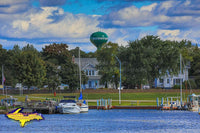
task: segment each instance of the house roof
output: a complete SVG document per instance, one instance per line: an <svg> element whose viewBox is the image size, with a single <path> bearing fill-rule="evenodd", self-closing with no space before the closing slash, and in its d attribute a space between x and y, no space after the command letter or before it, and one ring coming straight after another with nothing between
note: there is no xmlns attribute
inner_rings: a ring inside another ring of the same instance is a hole
<svg viewBox="0 0 200 133"><path fill-rule="evenodd" d="M95 67L98 63L97 59L95 58L80 58L81 68L82 69L90 64L91 65ZM79 58L75 58L75 60L74 60L76 64L79 64Z"/></svg>

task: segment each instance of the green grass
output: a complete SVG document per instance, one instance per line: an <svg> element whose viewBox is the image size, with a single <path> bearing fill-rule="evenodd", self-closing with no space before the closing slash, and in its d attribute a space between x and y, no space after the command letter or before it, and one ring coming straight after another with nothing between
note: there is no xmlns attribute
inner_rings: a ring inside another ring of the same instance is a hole
<svg viewBox="0 0 200 133"><path fill-rule="evenodd" d="M180 93L178 92L146 92L128 93L123 93L123 91L122 90L121 97L121 101L122 99L121 105L126 106L140 106L153 105L157 105L156 102L142 102L140 101L139 104L128 101L122 101L124 100L154 100L156 101L157 96L161 102L161 100L162 97L166 98L167 97L175 97L180 96ZM63 99L63 96L76 96L77 98L79 97L79 93L57 93L56 97L51 93L47 93L49 94L29 94L28 97L31 100L39 100L43 101L47 99L45 98L52 99ZM83 98L87 100L93 100L102 99L107 99L118 100L119 98L119 94L117 93L83 93ZM24 95L19 97L19 95L12 95L13 97L18 98L18 101L25 101L26 94ZM119 103L118 101L114 101L113 100L112 105L119 105ZM187 95L185 94L183 94L183 100L186 101ZM96 102L89 102L89 105L97 105ZM5 98L5 96L0 95L0 99Z"/></svg>

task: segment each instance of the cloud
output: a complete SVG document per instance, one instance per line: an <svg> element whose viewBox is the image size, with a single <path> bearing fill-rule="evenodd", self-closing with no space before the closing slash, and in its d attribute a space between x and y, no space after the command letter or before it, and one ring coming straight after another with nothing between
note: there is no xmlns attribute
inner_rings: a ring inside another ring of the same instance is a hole
<svg viewBox="0 0 200 133"><path fill-rule="evenodd" d="M60 6L65 4L67 0L39 0L41 6Z"/></svg>
<svg viewBox="0 0 200 133"><path fill-rule="evenodd" d="M180 30L158 30L158 33L156 33L160 36L164 35L165 36L178 36L180 34Z"/></svg>
<svg viewBox="0 0 200 133"><path fill-rule="evenodd" d="M98 16L89 16L82 14L77 14L75 15L71 13L64 12L62 8L54 7L42 7L42 10L38 12L34 13L27 14L24 16L12 21L12 23L6 24L4 22L4 27L0 31L1 34L11 38L25 38L29 39L34 38L34 39L47 38L78 38L83 38L87 36L93 31L97 30L96 26L98 25L98 21L97 20Z"/></svg>
<svg viewBox="0 0 200 133"><path fill-rule="evenodd" d="M139 39L147 35L158 35L163 39L177 40L188 39L195 43L199 43L200 25L199 27L200 19L200 5L199 0L179 0L175 1L171 0L108 0L101 0L102 3L98 3L100 7L107 11L105 15L93 14L88 15L84 14L74 14L71 12L66 12L66 9L61 8L64 3L73 6L72 3L80 0L6 0L2 0L0 3L0 36L2 44L5 44L4 47L10 47L17 43L23 46L29 43L34 45L39 50L46 45L53 43L64 43L68 44L70 48L74 48L79 45L84 51L95 51L96 49L90 42L89 37L94 32L100 30L108 34L109 38L109 41L117 43L120 45L126 45L129 40ZM145 1L146 4L138 7L134 6L135 2L140 2ZM33 2L40 3L39 5L31 5ZM105 3L110 5L104 7ZM148 5L146 5L147 3L152 3ZM99 8L93 10L99 10Z"/></svg>
<svg viewBox="0 0 200 133"><path fill-rule="evenodd" d="M167 0L96 0L99 2L109 1L116 2L116 1L123 2L142 2L146 1L153 2L158 2L169 1Z"/></svg>
<svg viewBox="0 0 200 133"><path fill-rule="evenodd" d="M99 27L112 28L120 28L125 27L123 28L138 27L144 27L153 26L157 25L160 29L180 29L178 28L188 29L194 27L199 26L200 18L200 3L197 3L198 0L194 0L194 3L188 0L184 1L167 1L159 3L151 3L153 4L147 6L143 6L139 8L133 5L121 9L117 11L110 12L109 14L104 15L99 19L100 23ZM192 8L195 7L197 8Z"/></svg>
<svg viewBox="0 0 200 133"><path fill-rule="evenodd" d="M21 13L26 11L30 8L31 4L29 0L1 0L0 3L0 14L14 14Z"/></svg>
<svg viewBox="0 0 200 133"><path fill-rule="evenodd" d="M119 11L115 12L111 12L110 14L106 15L103 16L99 19L101 23L100 24L101 27L132 27L147 26L151 26L154 24L152 23L154 19L163 18L158 20L167 19L165 16L159 15L155 17L151 12L157 5L156 3L140 8L140 9L135 6L132 6L121 9Z"/></svg>

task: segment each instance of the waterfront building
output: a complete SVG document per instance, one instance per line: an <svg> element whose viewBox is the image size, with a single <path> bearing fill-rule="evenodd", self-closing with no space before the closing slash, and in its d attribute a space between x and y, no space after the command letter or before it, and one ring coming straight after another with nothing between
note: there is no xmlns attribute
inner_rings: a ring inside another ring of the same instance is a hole
<svg viewBox="0 0 200 133"><path fill-rule="evenodd" d="M96 66L98 63L98 62L96 58L80 58L81 70L85 72L85 73L88 78L88 80L86 84L82 84L82 88L85 89L95 89L104 87L104 85L101 85L100 82L101 75L99 75L99 70L97 70ZM74 60L74 64L75 62L78 66L79 60L79 58L75 58Z"/></svg>
<svg viewBox="0 0 200 133"><path fill-rule="evenodd" d="M180 83L184 83L183 82L188 80L189 75L188 71L190 67L188 64L187 66L185 66L182 72L174 75L170 75L169 73L166 75L159 78L156 78L155 81L155 88L158 87L166 89L170 89L174 87L176 85L180 85Z"/></svg>

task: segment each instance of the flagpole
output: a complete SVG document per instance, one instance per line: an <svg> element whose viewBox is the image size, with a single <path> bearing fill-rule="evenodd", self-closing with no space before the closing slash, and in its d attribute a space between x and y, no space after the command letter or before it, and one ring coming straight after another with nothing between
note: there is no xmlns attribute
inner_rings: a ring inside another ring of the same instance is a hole
<svg viewBox="0 0 200 133"><path fill-rule="evenodd" d="M3 68L3 64L2 66L2 80L3 92L3 96L4 94L4 79Z"/></svg>

